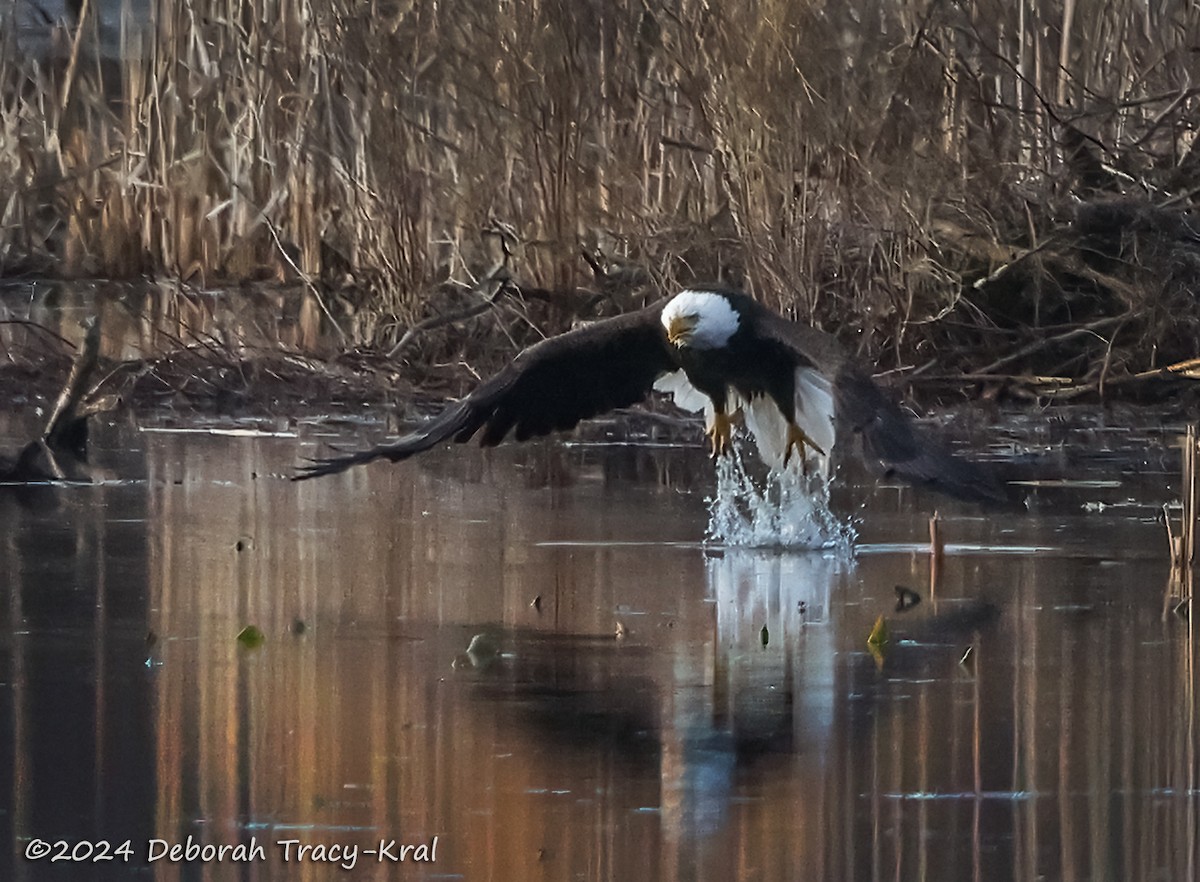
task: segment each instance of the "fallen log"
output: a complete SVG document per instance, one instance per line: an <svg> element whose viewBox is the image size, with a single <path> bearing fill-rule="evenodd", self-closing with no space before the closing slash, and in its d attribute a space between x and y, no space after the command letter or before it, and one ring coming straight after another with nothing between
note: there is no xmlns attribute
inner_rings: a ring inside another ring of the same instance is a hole
<svg viewBox="0 0 1200 882"><path fill-rule="evenodd" d="M88 406L89 384L98 363L101 333L99 317L88 319L85 337L77 352L71 369L39 436L25 445L15 458L0 455L0 484L24 484L63 480L79 480L72 466L85 461L87 436L87 417L96 410Z"/></svg>
<svg viewBox="0 0 1200 882"><path fill-rule="evenodd" d="M57 399L42 430L41 439L52 449L76 453L82 456L86 448L88 411L82 407L89 391L89 382L98 362L101 334L100 318L96 316L87 320L85 337L73 363L66 382Z"/></svg>

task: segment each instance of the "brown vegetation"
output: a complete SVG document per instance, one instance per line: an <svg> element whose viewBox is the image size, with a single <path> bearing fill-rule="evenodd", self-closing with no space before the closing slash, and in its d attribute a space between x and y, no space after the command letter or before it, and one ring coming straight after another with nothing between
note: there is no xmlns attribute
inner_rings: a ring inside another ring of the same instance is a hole
<svg viewBox="0 0 1200 882"><path fill-rule="evenodd" d="M485 340L519 343L651 296L642 283L667 286L698 278L730 279L797 317L834 330L884 368L921 378L951 377L1045 394L1103 393L1171 373L1195 376L1200 335L1200 234L1189 213L1200 191L1195 137L1200 10L1182 1L1148 6L1130 2L762 2L724 5L695 0L558 0L441 4L393 0L153 0L153 27L143 28L128 14L113 64L100 63L93 0L76 23L58 29L48 59L26 55L8 26L0 51L0 271L122 277L166 273L209 284L275 277L309 285L347 340L432 359ZM433 331L467 321L472 333Z"/></svg>

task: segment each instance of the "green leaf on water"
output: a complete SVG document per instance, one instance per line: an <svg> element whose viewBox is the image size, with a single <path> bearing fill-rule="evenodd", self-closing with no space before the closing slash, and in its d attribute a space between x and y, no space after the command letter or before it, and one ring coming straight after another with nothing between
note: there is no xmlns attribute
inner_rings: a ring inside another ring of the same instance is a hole
<svg viewBox="0 0 1200 882"><path fill-rule="evenodd" d="M875 647L882 647L888 644L890 641L889 631L886 619L882 614L877 619L867 639L868 646Z"/></svg>
<svg viewBox="0 0 1200 882"><path fill-rule="evenodd" d="M251 624L245 626L237 635L238 642L244 647L251 649L260 647L265 641L265 634L256 626Z"/></svg>
<svg viewBox="0 0 1200 882"><path fill-rule="evenodd" d="M885 617L881 614L877 619L867 639L867 647L879 670L883 669L886 655L890 642L889 628Z"/></svg>
<svg viewBox="0 0 1200 882"><path fill-rule="evenodd" d="M762 647L767 647L769 640L769 632L767 627L764 623L760 633Z"/></svg>

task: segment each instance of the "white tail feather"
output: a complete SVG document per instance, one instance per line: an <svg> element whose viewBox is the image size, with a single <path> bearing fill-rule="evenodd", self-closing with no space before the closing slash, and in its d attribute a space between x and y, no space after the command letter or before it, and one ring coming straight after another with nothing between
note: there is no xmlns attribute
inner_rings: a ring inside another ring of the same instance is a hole
<svg viewBox="0 0 1200 882"><path fill-rule="evenodd" d="M831 384L823 375L809 368L797 368L795 376L795 417L797 426L823 451L823 455L811 449L805 450L805 460L808 466L815 466L819 473L827 476L830 468L830 454L835 443L834 404ZM787 423L782 413L768 396L756 398L745 411L747 426L753 435L761 457L768 466L774 469L782 469L787 445ZM799 466L799 460L794 455L788 466Z"/></svg>
<svg viewBox="0 0 1200 882"><path fill-rule="evenodd" d="M834 444L834 401L831 384L822 374L810 368L798 368L795 373L795 413L797 425L826 455L807 449L805 458L809 466L815 466L821 474L828 475L830 453ZM781 411L768 396L756 396L749 402L731 389L727 406L731 414L740 408L762 459L771 469L782 469L787 439L787 424ZM655 390L671 395L676 405L687 411L704 413L706 428L712 428L714 412L711 399L692 385L683 370L660 377L654 384ZM799 466L799 459L794 457L789 466Z"/></svg>

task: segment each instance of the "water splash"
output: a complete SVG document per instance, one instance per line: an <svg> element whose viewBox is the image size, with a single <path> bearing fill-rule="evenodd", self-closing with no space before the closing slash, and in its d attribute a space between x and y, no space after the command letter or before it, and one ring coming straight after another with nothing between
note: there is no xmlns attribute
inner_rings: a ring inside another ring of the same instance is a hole
<svg viewBox="0 0 1200 882"><path fill-rule="evenodd" d="M719 458L716 469L717 483L714 495L708 499L709 517L707 540L716 544L745 547L783 546L797 548L834 548L849 552L856 537L854 526L834 515L829 506L829 478L819 469L810 469L806 476L797 467L769 469L763 481L757 481L746 469L741 452L740 438L735 438L731 455Z"/></svg>

